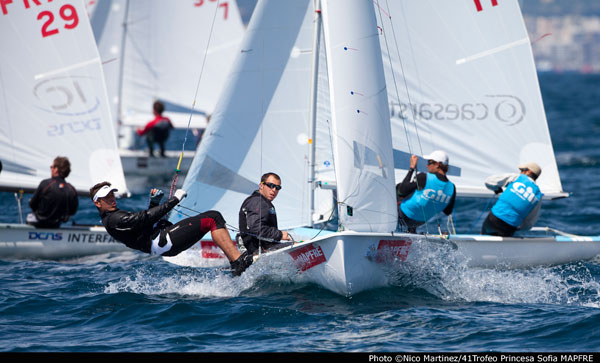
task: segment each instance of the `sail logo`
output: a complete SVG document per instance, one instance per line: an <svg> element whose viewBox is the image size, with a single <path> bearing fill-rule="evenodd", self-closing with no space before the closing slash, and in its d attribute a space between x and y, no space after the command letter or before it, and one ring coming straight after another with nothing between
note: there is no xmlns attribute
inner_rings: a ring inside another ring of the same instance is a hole
<svg viewBox="0 0 600 363"><path fill-rule="evenodd" d="M29 240L44 240L42 241L49 240L58 241L62 240L62 233L42 232L29 232Z"/></svg>
<svg viewBox="0 0 600 363"><path fill-rule="evenodd" d="M443 203L450 203L451 196L444 194L442 190L436 190L438 191L431 189L425 189L422 194L422 198L436 202Z"/></svg>
<svg viewBox="0 0 600 363"><path fill-rule="evenodd" d="M75 77L56 77L45 79L39 82L34 86L33 93L41 106L37 106L37 108L57 116L48 118L48 122L47 135L51 137L62 136L66 134L79 134L87 132L96 132L102 128L101 107L100 99L95 96L95 91L97 82L94 78L73 76ZM47 75L39 75L40 78L45 78Z"/></svg>
<svg viewBox="0 0 600 363"><path fill-rule="evenodd" d="M33 94L42 106L37 106L43 110L61 116L83 116L88 115L99 110L100 104L100 99L94 94L100 81L90 77L78 76L46 78L46 75L42 74L35 77L44 79L34 86L33 90Z"/></svg>
<svg viewBox="0 0 600 363"><path fill-rule="evenodd" d="M399 258L402 262L406 261L406 259L410 250L410 246L412 245L412 240L408 239L404 239L400 240L380 240L377 248L377 252L376 256L375 261L379 263L389 261L390 258Z"/></svg>
<svg viewBox="0 0 600 363"><path fill-rule="evenodd" d="M311 244L293 251L289 252L289 254L294 260L296 265L300 270L301 272L305 271L322 263L326 262L326 258L320 246L316 246Z"/></svg>
<svg viewBox="0 0 600 363"><path fill-rule="evenodd" d="M419 121L444 122L455 122L459 121L480 122L487 122L485 121L498 122L507 126L513 126L523 121L526 115L526 108L525 104L519 97L511 95L483 95L480 100L473 100L473 102L466 102L461 104L455 103L441 104L443 103L429 103L425 102L420 104L390 103L390 117L402 120L411 119L415 119Z"/></svg>
<svg viewBox="0 0 600 363"><path fill-rule="evenodd" d="M511 189L518 197L531 203L537 202L537 199L534 192L532 187L526 187L525 184L518 182L514 182L512 185Z"/></svg>

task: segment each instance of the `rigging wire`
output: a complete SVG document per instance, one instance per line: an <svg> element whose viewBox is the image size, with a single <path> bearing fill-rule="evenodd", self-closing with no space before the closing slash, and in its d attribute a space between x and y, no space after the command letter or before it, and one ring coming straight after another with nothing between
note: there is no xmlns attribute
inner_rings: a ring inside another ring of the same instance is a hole
<svg viewBox="0 0 600 363"><path fill-rule="evenodd" d="M409 108L412 114L415 133L419 147L420 155L423 155L423 150L417 125L417 120L414 108L411 107L412 103L403 63L402 58L399 51L398 42L391 14L388 1L386 0L386 15L390 21L390 25L392 32L395 47L399 62L404 85L408 101ZM379 11L379 15L381 23L381 28L384 38L391 72L393 79L397 100L400 105L400 98L395 73L392 66L392 60L386 33L385 31L381 7L378 2L375 2ZM407 126L406 125L406 118L401 115L407 140L407 145L410 153L413 153L410 143ZM425 225L426 231L429 235L429 225L425 219ZM421 206L421 210L424 217L426 216L425 211L423 206ZM417 170L415 170L414 178L416 183L416 178ZM417 190L418 188L418 182L417 184Z"/></svg>
<svg viewBox="0 0 600 363"><path fill-rule="evenodd" d="M212 35L213 34L216 17L220 4L220 0L217 0L217 2L211 25L208 39L206 47L204 54L196 88L189 117L181 152L175 171L171 184L170 190L169 197L172 197L175 191L177 183L181 169L180 169L185 149L185 144L186 144L190 128L190 126L193 115L197 97L204 69Z"/></svg>

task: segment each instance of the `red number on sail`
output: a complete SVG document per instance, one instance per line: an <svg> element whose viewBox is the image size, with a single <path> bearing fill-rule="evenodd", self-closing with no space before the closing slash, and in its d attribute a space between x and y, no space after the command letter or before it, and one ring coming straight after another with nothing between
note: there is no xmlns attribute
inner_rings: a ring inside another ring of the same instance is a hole
<svg viewBox="0 0 600 363"><path fill-rule="evenodd" d="M66 23L64 26L65 29L72 29L78 26L79 20L75 7L69 4L66 4L61 7L59 11L59 15ZM41 31L43 37L50 36L59 33L58 28L50 29L54 20L54 14L49 11L43 11L38 14L37 20L41 20L47 18L42 27Z"/></svg>
<svg viewBox="0 0 600 363"><path fill-rule="evenodd" d="M217 5L224 8L224 19L227 19L228 17L228 2L226 1ZM205 0L197 0L194 4L195 7L199 7L203 5ZM209 0L210 2L214 2L218 0Z"/></svg>
<svg viewBox="0 0 600 363"><path fill-rule="evenodd" d="M483 9L482 5L481 4L481 0L474 0L475 5L478 12L482 11ZM498 5L498 1L496 0L491 0L491 4L492 6L496 6Z"/></svg>
<svg viewBox="0 0 600 363"><path fill-rule="evenodd" d="M47 17L49 17L48 18L42 27L42 36L45 37L55 34L59 32L58 29L49 29L54 19L54 15L49 11L43 11L38 14L37 20L42 20L42 18Z"/></svg>
<svg viewBox="0 0 600 363"><path fill-rule="evenodd" d="M68 29L72 29L75 28L78 24L79 21L77 13L75 9L72 5L68 4L61 7L60 11L60 16L67 22L72 22L69 24L65 24L64 28Z"/></svg>

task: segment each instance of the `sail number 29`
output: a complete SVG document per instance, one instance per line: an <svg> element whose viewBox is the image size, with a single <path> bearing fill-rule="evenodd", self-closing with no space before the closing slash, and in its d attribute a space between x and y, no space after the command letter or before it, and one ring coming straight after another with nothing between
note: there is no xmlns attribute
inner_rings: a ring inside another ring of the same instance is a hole
<svg viewBox="0 0 600 363"><path fill-rule="evenodd" d="M59 30L54 23L55 17L51 11L46 10L38 13L37 19L44 22L41 29L42 37L47 37L59 33ZM78 26L79 20L77 12L75 8L71 4L67 4L62 6L59 10L59 15L61 19L65 22L64 27L66 29L72 29Z"/></svg>

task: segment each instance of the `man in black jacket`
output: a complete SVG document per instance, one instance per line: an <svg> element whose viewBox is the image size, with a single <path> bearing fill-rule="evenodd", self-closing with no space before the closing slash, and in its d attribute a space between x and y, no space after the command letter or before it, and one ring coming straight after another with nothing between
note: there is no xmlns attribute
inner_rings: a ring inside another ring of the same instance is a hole
<svg viewBox="0 0 600 363"><path fill-rule="evenodd" d="M239 228L242 239L247 251L252 254L258 251L260 246L264 251L276 245L282 240L290 240L289 234L285 231L281 231L278 229L276 212L272 202L277 196L281 187L281 179L276 173L266 173L261 177L261 181L259 185L259 190L254 191L242 204L239 214Z"/></svg>
<svg viewBox="0 0 600 363"><path fill-rule="evenodd" d="M150 205L149 209L135 213L118 209L114 193L117 189L111 187L110 182L102 182L90 188L90 197L98 209L104 226L110 235L130 248L154 255L174 256L191 247L210 231L213 240L223 251L230 262L233 275L238 276L252 264L252 256L248 254L240 255L225 226L225 221L220 213L216 211L208 211L182 220L175 224L161 219L186 196L186 192L180 188L174 193L174 197L159 205L163 192L154 188L151 192Z"/></svg>
<svg viewBox="0 0 600 363"><path fill-rule="evenodd" d="M32 212L27 217L27 223L35 226L39 228L59 228L62 222L67 222L70 217L75 214L78 208L78 197L75 188L65 180L71 172L69 158L60 156L55 158L51 166L51 178L42 180L29 202Z"/></svg>

